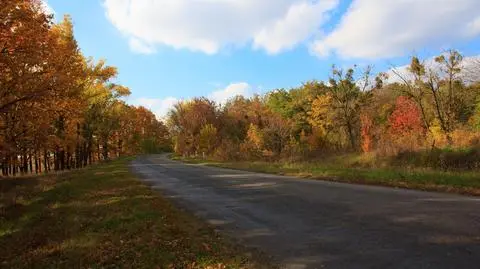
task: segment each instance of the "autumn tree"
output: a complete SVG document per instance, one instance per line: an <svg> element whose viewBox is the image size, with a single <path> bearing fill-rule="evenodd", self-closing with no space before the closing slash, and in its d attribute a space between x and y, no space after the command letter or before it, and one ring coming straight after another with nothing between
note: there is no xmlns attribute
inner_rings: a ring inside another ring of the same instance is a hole
<svg viewBox="0 0 480 269"><path fill-rule="evenodd" d="M282 89L273 91L267 94L266 99L266 103L267 107L274 112L280 114L285 119L292 120L293 124L292 129L296 138L300 137L301 132L309 134L312 132L312 126L309 122L309 113L311 112L312 104L317 97L327 91L327 88L323 82L313 81L305 82L300 88L294 88L288 91Z"/></svg>
<svg viewBox="0 0 480 269"><path fill-rule="evenodd" d="M190 101L180 102L179 101L169 113L168 118L168 125L175 142L175 148L178 153L185 154L193 154L198 153L199 145L200 132L203 127L208 124L216 125L217 119L217 111L215 105L215 103L205 98L196 98Z"/></svg>
<svg viewBox="0 0 480 269"><path fill-rule="evenodd" d="M480 101L476 106L475 112L470 120L470 122L474 130L480 131Z"/></svg>
<svg viewBox="0 0 480 269"><path fill-rule="evenodd" d="M356 149L358 145L357 140L359 133L359 121L360 111L369 96L369 92L367 91L369 84L370 67L367 68L361 78L357 80L354 76L355 72L353 68L351 68L345 71L337 68L334 66L332 70L332 75L329 81L330 85L329 89L329 93L332 99L331 108L335 113L335 123L346 132L351 149Z"/></svg>
<svg viewBox="0 0 480 269"><path fill-rule="evenodd" d="M447 140L450 145L452 141L451 135L453 131L462 121L466 122L472 110L472 94L468 91L461 74L463 69L463 57L457 50L450 50L445 53L435 58L433 63L429 65L421 62L417 57L413 57L410 65L408 69L413 79L411 79L395 71L397 75L403 82L405 86L403 93L416 102L420 110L425 128L430 131L432 124L438 124L439 128Z"/></svg>
<svg viewBox="0 0 480 269"><path fill-rule="evenodd" d="M262 156L262 152L264 148L264 140L263 133L260 129L259 127L252 123L251 123L248 129L247 134L247 135L241 146L241 148L243 155L242 157L245 157L250 159L254 159L258 158Z"/></svg>
<svg viewBox="0 0 480 269"><path fill-rule="evenodd" d="M313 129L312 135L310 139L310 144L313 144L318 147L319 146L324 148L330 143L336 143L330 138L340 136L335 127L336 126L335 119L336 115L335 111L331 109L333 105L333 99L330 93L318 96L312 103L311 108L308 120Z"/></svg>
<svg viewBox="0 0 480 269"><path fill-rule="evenodd" d="M218 143L217 132L217 128L212 124L207 124L201 128L199 135L199 149L203 152L201 153L211 154L215 148L216 144Z"/></svg>
<svg viewBox="0 0 480 269"><path fill-rule="evenodd" d="M421 114L419 109L416 103L412 100L405 96L401 96L396 99L395 109L392 113L389 118L389 123L391 132L396 135L400 136L407 135L411 133L421 133L425 131L424 127L422 123Z"/></svg>
<svg viewBox="0 0 480 269"><path fill-rule="evenodd" d="M123 148L118 145L128 137L130 133L120 131L121 127L130 128L131 134L134 126L143 126L149 130L142 134L142 143L148 140L158 149L162 143L169 143L169 137L166 133L166 128L150 112L138 117L125 117L125 115L136 115L137 108L128 106L120 98L129 94L129 88L112 83L117 73L116 68L105 65L104 61L95 62L84 57L81 53L74 36L72 19L67 15L58 24L53 23L52 16L44 13L40 1L33 0L21 1L13 0L1 4L0 13L2 20L0 27L0 104L0 156L3 175L13 175L30 172L47 172L53 169L59 170L79 168L96 161L119 155ZM141 124L131 124L132 120L147 120ZM137 148L129 152L134 154L142 150Z"/></svg>
<svg viewBox="0 0 480 269"><path fill-rule="evenodd" d="M371 151L373 147L373 135L372 137L373 122L371 118L367 115L363 113L360 117L361 125L361 142L362 140L361 146L363 153L367 153Z"/></svg>
<svg viewBox="0 0 480 269"><path fill-rule="evenodd" d="M0 26L0 67L2 71L0 78L0 112L5 113L14 109L15 104L32 100L38 100L51 93L50 82L51 84L52 68L51 63L54 59L53 47L55 43L54 37L51 34L50 29L52 24L51 17L42 12L40 1L11 0L2 2L0 9L0 16L2 19Z"/></svg>
<svg viewBox="0 0 480 269"><path fill-rule="evenodd" d="M423 150L431 147L432 141L439 141L435 136L439 131L443 135L452 132L452 143L458 146L472 146L477 136L475 131L479 122L478 118L479 83L464 83L459 72L461 57L453 52L449 59L446 55L436 59L437 69L428 68L417 58L413 58L409 68L410 76L401 78L402 83L391 83L385 73L378 74L374 81L370 77L370 67L360 74L354 69L342 70L334 67L328 83L311 81L294 88L273 90L262 96L256 95L250 98L239 96L233 98L223 105L217 105L213 101L203 98L199 98L177 104L169 115L168 125L178 154L189 155L204 152L213 158L224 160L248 160L262 158L268 160L288 158L292 160L319 155L344 153L346 149L351 150L360 150L381 156L396 154L404 150ZM469 138L462 142L457 138L464 135ZM437 143L436 147L446 144Z"/></svg>

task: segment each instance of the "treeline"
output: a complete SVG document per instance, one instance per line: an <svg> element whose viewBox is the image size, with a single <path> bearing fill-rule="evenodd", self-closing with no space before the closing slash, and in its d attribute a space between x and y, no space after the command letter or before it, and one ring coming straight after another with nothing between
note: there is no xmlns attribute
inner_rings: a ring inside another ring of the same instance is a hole
<svg viewBox="0 0 480 269"><path fill-rule="evenodd" d="M11 0L2 2L0 9L0 163L3 176L15 175L20 173L45 172L83 167L94 162L128 154L134 154L144 152L155 152L167 148L170 144L166 127L156 119L153 113L142 107L128 106L121 98L130 94L129 88L111 82L117 74L117 68L106 65L104 61L97 62L82 55L75 39L71 20L68 16L58 24L52 23L53 16L44 14L39 0Z"/></svg>
<svg viewBox="0 0 480 269"><path fill-rule="evenodd" d="M437 57L433 63L425 64L414 56L407 70L395 70L372 77L370 67L362 70L356 67L345 70L333 67L329 81L310 81L297 88L273 90L264 95L250 98L235 97L223 106L205 98L200 98L178 103L170 113L167 124L174 140L175 153L187 156L203 156L222 160L289 159L308 159L331 154L354 152L361 152L381 158L396 156L405 156L406 152L428 153L441 152L464 152L460 159L468 157L473 161L465 165L469 168L479 165L480 155L480 82L474 78L480 70L466 69L463 56L453 49Z"/></svg>

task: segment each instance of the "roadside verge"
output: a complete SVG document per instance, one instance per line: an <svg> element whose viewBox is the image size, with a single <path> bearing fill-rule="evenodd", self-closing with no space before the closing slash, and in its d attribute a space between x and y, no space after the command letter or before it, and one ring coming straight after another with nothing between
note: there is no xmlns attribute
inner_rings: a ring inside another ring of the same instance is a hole
<svg viewBox="0 0 480 269"><path fill-rule="evenodd" d="M132 159L122 159L84 169L61 174L24 178L0 179L0 267L9 268L253 268L264 267L260 263L253 261L252 254L219 235L205 223L188 213L174 207L171 203L137 179L129 170L128 164Z"/></svg>
<svg viewBox="0 0 480 269"><path fill-rule="evenodd" d="M273 174L328 181L358 184L384 186L400 188L463 194L468 195L480 196L480 173L474 171L462 172L439 171L424 169L375 168L350 168L331 163L309 162L300 162L294 163L282 162L248 161L221 162L210 160L190 158L182 158L171 155L171 159L188 163L202 165L247 171Z"/></svg>

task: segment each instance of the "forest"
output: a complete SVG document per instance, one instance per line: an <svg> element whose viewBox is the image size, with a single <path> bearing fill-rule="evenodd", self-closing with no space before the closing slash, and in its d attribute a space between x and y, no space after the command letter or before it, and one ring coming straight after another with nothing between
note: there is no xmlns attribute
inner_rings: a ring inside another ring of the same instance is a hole
<svg viewBox="0 0 480 269"><path fill-rule="evenodd" d="M109 56L131 70L131 89L139 80L174 96L200 91L202 86L216 84L208 77L211 73L221 81L222 74L203 60L227 59L219 67L234 66L235 76L242 76L229 53L215 59L208 52L197 62L181 55L195 55L201 51L159 43L148 43L143 52L163 48L175 51L174 58L163 52L152 58L133 57L132 40L142 45L143 40L132 39L108 18L107 4L120 14L121 25L135 24L128 14L141 9L154 17L175 16L185 7L187 16L196 15L181 22L199 29L215 26L206 17L225 22L228 30L241 31L230 26L233 14L222 12L222 4L242 9L241 14L276 13L278 1L244 1L142 1L84 1L56 1L53 9L43 0L1 0L0 9L0 268L13 268L412 268L434 265L438 268L468 268L479 262L480 238L478 205L480 192L480 55L473 56L456 49L441 50L436 56L415 56L405 59L407 65L380 70L368 65L336 66L314 76L325 80L299 81L296 87L271 89L260 94L233 97L224 102L215 102L215 94L183 100L171 106L156 99L143 100L149 108L152 102L171 107L163 119L145 107L132 105L129 99L132 90L120 82L120 70L105 60L86 56L88 50L81 50L85 37L103 52L101 44L122 44ZM309 23L303 12L317 16L317 1L284 1L287 22L276 21L273 42L283 39L283 29L293 31L290 20L298 15L300 23ZM266 67L258 64L256 44L252 44L252 54L238 54L239 66L268 82L273 64L284 62L291 71L299 61L273 61ZM194 30L191 39L172 23L145 19L138 14L141 27L161 28L171 35L210 47L210 42ZM360 1L352 1L345 14L332 9L341 26ZM52 13L69 9L78 24L68 14L59 20ZM384 19L390 20L389 3L379 8ZM473 0L452 13L456 16L474 4ZM409 12L423 14L422 8L408 7ZM381 6L379 1L362 1L372 6ZM184 92L181 79L186 79L189 92ZM212 6L201 12L197 12L199 5ZM229 87L218 92L231 96ZM170 79L175 87L161 85ZM159 59L166 65L150 65ZM251 61L249 69L243 65L245 60ZM99 31L91 31L91 25L98 26ZM168 10L160 15L157 8ZM129 44L119 43L127 37ZM238 43L227 43L227 49ZM153 75L161 80L145 78Z"/></svg>
<svg viewBox="0 0 480 269"><path fill-rule="evenodd" d="M466 169L471 170L480 168L480 62L475 58L467 59L456 50L447 50L429 61L412 56L410 66L402 68L392 68L389 72L373 74L371 66L343 69L333 66L328 81L310 81L291 89L278 89L250 98L239 96L221 106L206 98L199 98L178 103L168 115L167 125L172 136L175 153L185 157L193 156L222 161L233 160L243 160L286 161L290 162L321 160L331 156L354 156L356 165L367 167L391 166L412 167L424 167L446 170Z"/></svg>
<svg viewBox="0 0 480 269"><path fill-rule="evenodd" d="M480 169L480 61L474 57L466 58L458 50L448 50L433 59L412 58L408 67L392 69L384 73L374 73L371 66L346 68L332 67L328 81L312 80L292 89L276 89L250 98L239 96L232 98L225 104L218 104L204 97L178 102L162 122L147 108L128 105L124 99L131 93L127 87L114 83L119 70L102 60L96 60L83 55L75 39L72 20L69 16L57 23L42 10L40 1L26 1L14 0L1 6L0 15L3 19L0 31L0 163L3 176L79 168L100 161L127 155L162 152L172 150L178 155L223 161L232 160L255 161L315 161L331 156L355 156L357 165L372 167L376 166L427 167L446 170L455 169Z"/></svg>
<svg viewBox="0 0 480 269"><path fill-rule="evenodd" d="M168 132L165 125L150 111L142 107L137 107L126 104L123 98L131 93L129 89L114 82L118 71L115 67L107 65L104 60L96 60L83 56L74 37L72 19L67 16L58 23L54 23L52 15L45 14L39 1L3 0L0 9L0 71L0 164L3 176L80 168L98 161L111 159L119 156L155 152L166 150L170 147Z"/></svg>

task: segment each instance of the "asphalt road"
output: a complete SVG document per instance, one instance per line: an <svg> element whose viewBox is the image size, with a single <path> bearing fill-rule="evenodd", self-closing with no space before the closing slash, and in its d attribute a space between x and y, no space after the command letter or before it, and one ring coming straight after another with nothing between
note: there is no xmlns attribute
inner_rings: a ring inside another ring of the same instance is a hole
<svg viewBox="0 0 480 269"><path fill-rule="evenodd" d="M257 248L270 255L287 268L480 268L480 199L473 197L378 187L353 185L302 179L185 164L169 160L164 154L140 158L132 163L132 167L142 178L181 206L202 217L223 232L237 239L244 245Z"/></svg>

